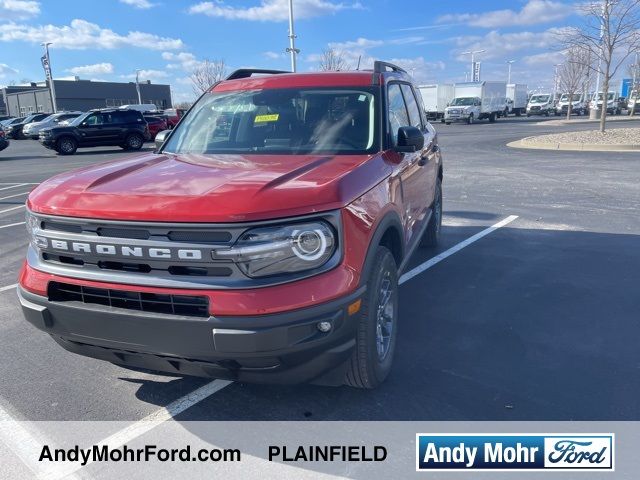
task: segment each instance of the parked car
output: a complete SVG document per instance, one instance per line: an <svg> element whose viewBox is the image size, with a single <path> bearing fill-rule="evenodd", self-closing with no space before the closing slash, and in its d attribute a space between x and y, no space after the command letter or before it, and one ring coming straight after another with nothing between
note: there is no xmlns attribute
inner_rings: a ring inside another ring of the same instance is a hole
<svg viewBox="0 0 640 480"><path fill-rule="evenodd" d="M422 100L410 77L401 67L376 61L373 71L295 73L240 69L205 93L174 130L159 133L157 151L64 174L40 184L29 194L27 220L30 244L20 279L19 296L26 319L72 352L130 367L250 382L344 384L368 389L380 385L391 371L396 345L399 301L398 278L407 269L412 252L421 245L432 246L438 242L442 216L442 159L435 130L424 118Z"/></svg>
<svg viewBox="0 0 640 480"><path fill-rule="evenodd" d="M182 117L186 113L185 109L176 108L174 109L168 109L164 110L163 114L166 118L167 123L169 129L174 129L177 124Z"/></svg>
<svg viewBox="0 0 640 480"><path fill-rule="evenodd" d="M453 122L463 122L471 124L478 120L487 119L492 123L503 113L506 107L506 83L498 81L483 81L481 82L467 82L455 84L455 97L451 102L450 106L445 109L444 120L447 125Z"/></svg>
<svg viewBox="0 0 640 480"><path fill-rule="evenodd" d="M626 108L629 116L633 111L634 115L640 114L640 95L638 91L633 91L630 95L627 102Z"/></svg>
<svg viewBox="0 0 640 480"><path fill-rule="evenodd" d="M22 122L26 117L16 117L18 118L14 118L8 119L2 122L0 122L2 125L2 130L6 133L11 125Z"/></svg>
<svg viewBox="0 0 640 480"><path fill-rule="evenodd" d="M509 114L513 114L520 117L522 114L526 114L526 109L528 101L527 90L527 84L507 84L506 89L506 94L508 101Z"/></svg>
<svg viewBox="0 0 640 480"><path fill-rule="evenodd" d="M563 93L560 97L556 107L556 115L567 115L569 106L571 103L572 114L578 115L584 115L588 113L589 109L586 100L585 95L581 93L575 93L571 96L567 93Z"/></svg>
<svg viewBox="0 0 640 480"><path fill-rule="evenodd" d="M608 114L617 115L621 114L622 110L626 107L626 102L621 102L621 101L616 92L608 92L606 102L606 109ZM604 92L600 92L593 95L592 99L590 103L590 108L594 109L598 111L602 110Z"/></svg>
<svg viewBox="0 0 640 480"><path fill-rule="evenodd" d="M551 114L555 114L555 102L552 94L543 93L539 94L535 94L530 97L526 110L527 117L535 115L541 115L548 116Z"/></svg>
<svg viewBox="0 0 640 480"><path fill-rule="evenodd" d="M130 150L139 150L149 138L148 126L141 112L134 110L110 109L103 109L90 111L77 117L67 125L47 128L40 131L39 140L47 148L52 149L63 155L70 155L75 153L77 148L101 146L118 146Z"/></svg>
<svg viewBox="0 0 640 480"><path fill-rule="evenodd" d="M4 127L10 123L11 122L15 120L15 117L9 117L2 120L0 122L0 130L4 131Z"/></svg>
<svg viewBox="0 0 640 480"><path fill-rule="evenodd" d="M29 115L19 122L13 122L6 128L5 132L9 138L18 139L22 139L26 138L24 135L23 130L25 126L31 123L40 121L50 115L49 113L38 113Z"/></svg>
<svg viewBox="0 0 640 480"><path fill-rule="evenodd" d="M151 112L157 112L158 110L157 106L154 104L132 104L130 105L124 105L120 107L119 108L119 109L124 110L136 110L144 113Z"/></svg>
<svg viewBox="0 0 640 480"><path fill-rule="evenodd" d="M148 125L149 135L149 140L154 140L157 134L161 131L169 129L167 122L163 117L159 116L155 116L145 115L144 118Z"/></svg>
<svg viewBox="0 0 640 480"><path fill-rule="evenodd" d="M444 121L444 113L447 106L448 106L455 96L454 84L434 84L432 85L422 85L418 87L421 94L427 117L430 120L439 120Z"/></svg>
<svg viewBox="0 0 640 480"><path fill-rule="evenodd" d="M5 132L2 130L0 130L0 152L8 147L10 142L9 141L6 137Z"/></svg>
<svg viewBox="0 0 640 480"><path fill-rule="evenodd" d="M23 127L23 135L28 138L37 139L39 138L39 132L45 128L47 128L59 125L62 121L70 120L76 118L83 113L78 111L76 112L60 112L49 116L39 121L33 122L28 124Z"/></svg>

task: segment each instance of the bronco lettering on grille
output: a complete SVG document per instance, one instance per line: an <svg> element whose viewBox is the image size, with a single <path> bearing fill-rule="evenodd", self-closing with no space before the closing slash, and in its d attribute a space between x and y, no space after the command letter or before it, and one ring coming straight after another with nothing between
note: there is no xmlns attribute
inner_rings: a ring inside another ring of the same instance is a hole
<svg viewBox="0 0 640 480"><path fill-rule="evenodd" d="M121 246L105 244L95 244L51 239L50 244L52 249L70 252L94 254L111 256L116 255L127 257L145 258L168 259L177 258L183 260L201 260L203 257L202 251L198 249L174 249L154 247Z"/></svg>

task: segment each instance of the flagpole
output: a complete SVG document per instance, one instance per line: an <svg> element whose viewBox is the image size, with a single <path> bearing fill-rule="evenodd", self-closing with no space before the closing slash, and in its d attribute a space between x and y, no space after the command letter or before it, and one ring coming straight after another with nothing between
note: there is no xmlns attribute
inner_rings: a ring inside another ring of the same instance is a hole
<svg viewBox="0 0 640 480"><path fill-rule="evenodd" d="M49 81L49 85L51 97L53 113L57 113L57 103L56 98L55 87L53 77L51 71L51 66L49 52L49 46L52 42L48 42L41 44L45 47L45 51L46 63L45 72L46 76Z"/></svg>

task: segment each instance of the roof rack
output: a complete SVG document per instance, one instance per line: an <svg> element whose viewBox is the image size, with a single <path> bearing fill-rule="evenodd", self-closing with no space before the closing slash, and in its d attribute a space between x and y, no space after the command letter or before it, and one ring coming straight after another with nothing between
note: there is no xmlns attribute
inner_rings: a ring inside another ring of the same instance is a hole
<svg viewBox="0 0 640 480"><path fill-rule="evenodd" d="M394 72L398 72L407 73L404 69L394 64L382 61L374 61L374 73L384 73L389 69Z"/></svg>
<svg viewBox="0 0 640 480"><path fill-rule="evenodd" d="M248 78L255 74L277 74L292 73L288 71L277 70L263 69L252 69L246 68L248 69L240 69L236 70L229 75L225 80L231 80L244 78Z"/></svg>

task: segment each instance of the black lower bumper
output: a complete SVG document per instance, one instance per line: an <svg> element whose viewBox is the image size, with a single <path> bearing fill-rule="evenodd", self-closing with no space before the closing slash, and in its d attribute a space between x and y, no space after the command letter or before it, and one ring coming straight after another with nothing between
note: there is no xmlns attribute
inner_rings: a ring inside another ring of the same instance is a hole
<svg viewBox="0 0 640 480"><path fill-rule="evenodd" d="M348 316L347 306L362 296L364 289L335 301L304 309L284 313L247 317L192 317L150 313L70 301L66 302L51 301L46 297L36 295L19 288L18 293L25 318L39 329L49 334L63 347L72 352L129 367L161 371L178 375L189 375L261 383L301 383L310 382L334 385L341 384L344 377L344 367L354 348L358 315ZM318 327L319 322L331 322L330 332L321 332Z"/></svg>

